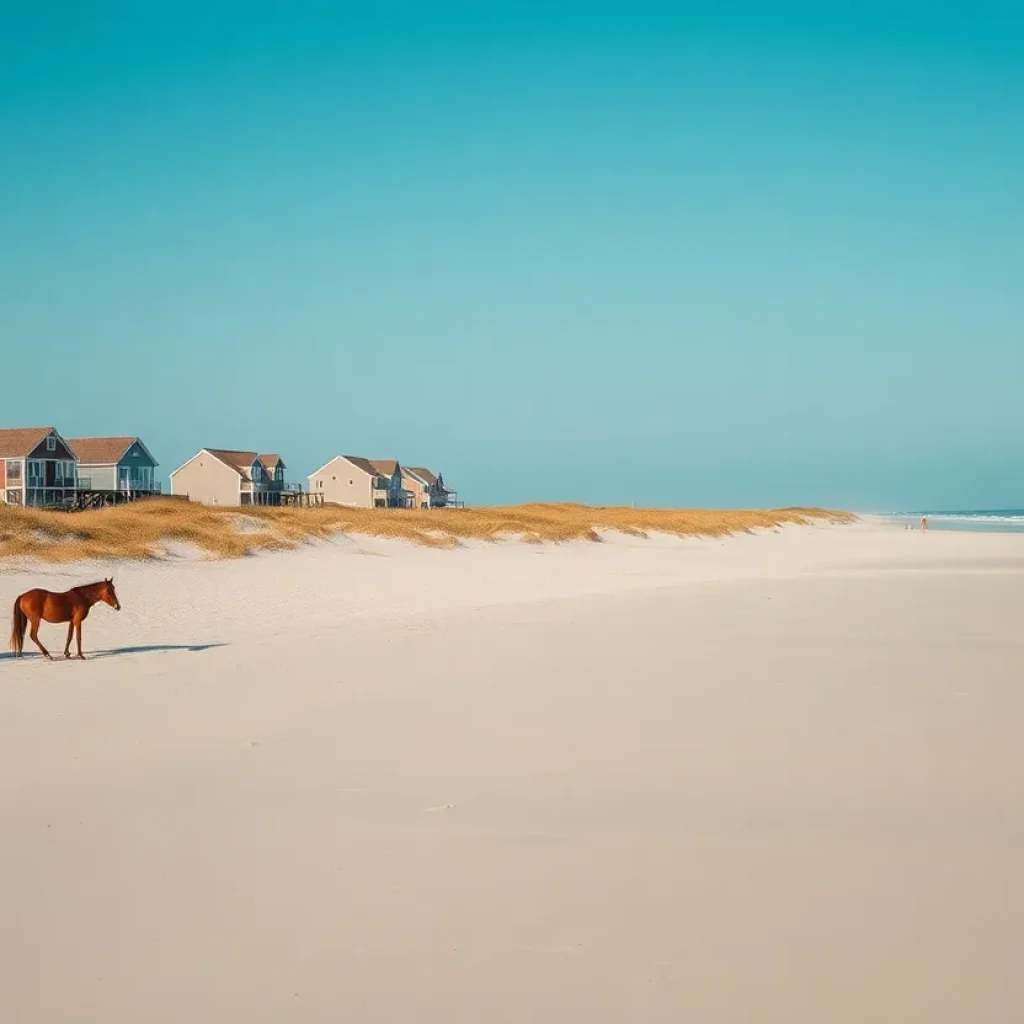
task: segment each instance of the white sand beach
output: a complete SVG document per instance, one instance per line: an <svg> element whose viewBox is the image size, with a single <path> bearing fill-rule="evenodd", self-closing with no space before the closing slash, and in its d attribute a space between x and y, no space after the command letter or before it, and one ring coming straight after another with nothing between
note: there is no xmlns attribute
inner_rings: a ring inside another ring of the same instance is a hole
<svg viewBox="0 0 1024 1024"><path fill-rule="evenodd" d="M14 1024L291 1023L495 1024L784 1022L788 1024L1011 1024L1024 1015L1024 884L1024 535L917 532L862 522L711 540L607 538L603 544L482 544L442 551L358 538L232 561L195 560L11 570L0 576L6 617L16 594L35 585L59 591L114 572L123 611L97 606L83 628L87 663L0 659L0 1020ZM43 642L61 652L65 627L47 626Z"/></svg>

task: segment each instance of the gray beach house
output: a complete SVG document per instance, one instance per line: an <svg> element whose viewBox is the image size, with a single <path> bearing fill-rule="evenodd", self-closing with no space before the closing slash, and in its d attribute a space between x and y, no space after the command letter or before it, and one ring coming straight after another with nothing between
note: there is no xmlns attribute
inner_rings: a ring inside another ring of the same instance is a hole
<svg viewBox="0 0 1024 1024"><path fill-rule="evenodd" d="M68 438L68 445L75 455L78 463L78 490L133 496L160 494L161 486L155 479L156 459L139 437L120 437Z"/></svg>

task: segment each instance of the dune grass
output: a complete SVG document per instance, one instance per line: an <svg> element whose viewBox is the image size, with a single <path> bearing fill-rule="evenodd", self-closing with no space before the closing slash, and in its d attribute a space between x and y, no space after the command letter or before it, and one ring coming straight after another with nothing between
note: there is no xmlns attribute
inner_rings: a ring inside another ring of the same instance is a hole
<svg viewBox="0 0 1024 1024"><path fill-rule="evenodd" d="M0 506L0 560L15 558L57 563L81 560L148 559L163 557L183 544L213 558L237 558L263 550L283 550L340 533L400 539L432 547L452 547L468 539L491 541L514 537L530 542L599 541L602 531L615 531L636 536L658 533L682 536L714 536L812 521L849 522L856 517L840 512L798 508L764 511L669 510L615 507L601 508L572 504L532 504L510 507L419 511L344 508L332 505L308 509L214 508L173 500L156 500L75 514Z"/></svg>

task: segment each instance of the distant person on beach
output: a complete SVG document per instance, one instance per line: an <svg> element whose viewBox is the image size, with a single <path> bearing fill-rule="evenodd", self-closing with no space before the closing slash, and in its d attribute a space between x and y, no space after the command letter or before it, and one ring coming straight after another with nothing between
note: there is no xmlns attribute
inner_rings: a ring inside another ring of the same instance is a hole
<svg viewBox="0 0 1024 1024"><path fill-rule="evenodd" d="M921 523L921 527L922 531L927 531L927 517L922 515Z"/></svg>

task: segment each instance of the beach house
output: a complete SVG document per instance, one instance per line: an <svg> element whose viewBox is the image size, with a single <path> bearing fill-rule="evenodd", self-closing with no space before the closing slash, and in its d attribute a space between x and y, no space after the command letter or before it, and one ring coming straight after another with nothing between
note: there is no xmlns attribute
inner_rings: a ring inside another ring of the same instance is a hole
<svg viewBox="0 0 1024 1024"><path fill-rule="evenodd" d="M37 507L57 507L75 504L77 494L77 458L67 443L53 427L0 429L0 499L4 504Z"/></svg>
<svg viewBox="0 0 1024 1024"><path fill-rule="evenodd" d="M277 506L285 503L285 498L298 489L294 485L286 484L284 476L286 466L279 455L218 448L204 448L189 460L170 474L171 494L209 505L234 506L260 505L265 506Z"/></svg>
<svg viewBox="0 0 1024 1024"><path fill-rule="evenodd" d="M376 508L410 508L413 498L412 492L403 487L403 470L397 460L372 460L357 456L338 455L308 477L310 493L324 502L353 507Z"/></svg>
<svg viewBox="0 0 1024 1024"><path fill-rule="evenodd" d="M414 497L414 508L439 508L452 506L458 504L456 493L445 486L442 476L422 467L408 467L403 470L403 485L412 492Z"/></svg>
<svg viewBox="0 0 1024 1024"><path fill-rule="evenodd" d="M412 470L403 466L403 489L409 493L409 507L415 509L430 508L425 484L423 480L415 475Z"/></svg>
<svg viewBox="0 0 1024 1024"><path fill-rule="evenodd" d="M76 456L78 464L78 489L109 495L116 499L159 494L162 487L155 478L155 470L158 464L150 451L139 437L115 437L71 438L66 442Z"/></svg>
<svg viewBox="0 0 1024 1024"><path fill-rule="evenodd" d="M391 459L369 460L378 477L374 501L375 507L402 508L412 508L412 493L404 486L405 474L403 468L397 460Z"/></svg>

